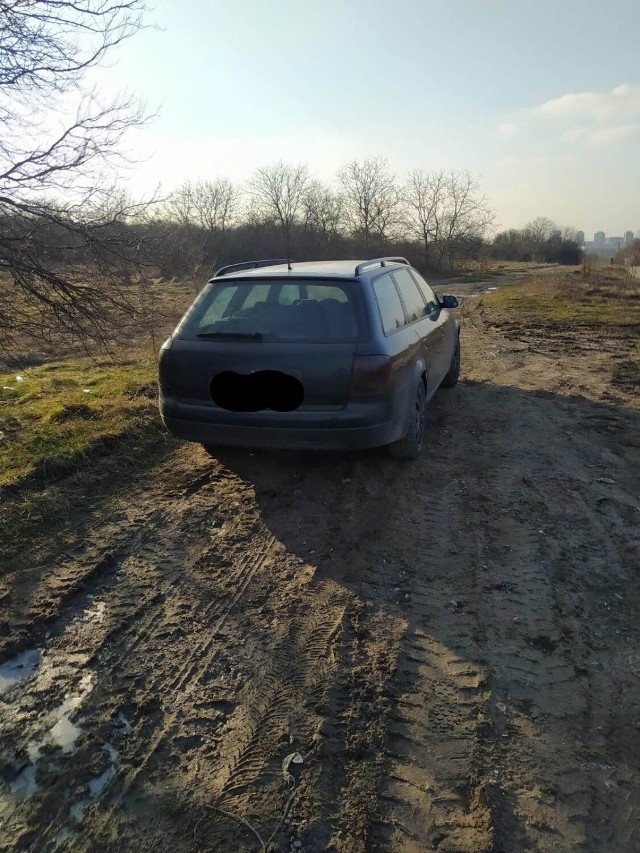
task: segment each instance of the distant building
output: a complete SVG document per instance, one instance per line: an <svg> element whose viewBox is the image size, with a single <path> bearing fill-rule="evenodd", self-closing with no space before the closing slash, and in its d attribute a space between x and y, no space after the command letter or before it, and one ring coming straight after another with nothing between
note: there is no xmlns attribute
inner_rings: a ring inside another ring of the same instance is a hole
<svg viewBox="0 0 640 853"><path fill-rule="evenodd" d="M585 243L585 232L581 230L579 230L576 234L576 241L578 245L583 246Z"/></svg>
<svg viewBox="0 0 640 853"><path fill-rule="evenodd" d="M625 246L629 245L633 242L634 238L634 232L629 230L625 232L625 236L624 241Z"/></svg>
<svg viewBox="0 0 640 853"><path fill-rule="evenodd" d="M594 244L596 247L605 245L605 232L599 231L594 233Z"/></svg>

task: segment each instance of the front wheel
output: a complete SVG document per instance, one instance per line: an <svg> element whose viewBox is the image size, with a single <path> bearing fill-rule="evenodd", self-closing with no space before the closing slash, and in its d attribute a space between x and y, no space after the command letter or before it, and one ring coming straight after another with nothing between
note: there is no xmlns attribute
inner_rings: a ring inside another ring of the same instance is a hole
<svg viewBox="0 0 640 853"><path fill-rule="evenodd" d="M449 370L442 381L441 386L447 388L452 388L457 384L460 373L460 341L458 337Z"/></svg>
<svg viewBox="0 0 640 853"><path fill-rule="evenodd" d="M396 458L405 459L413 459L418 457L424 448L426 428L426 389L423 381L419 382L409 415L409 427L405 436L389 446L391 454Z"/></svg>

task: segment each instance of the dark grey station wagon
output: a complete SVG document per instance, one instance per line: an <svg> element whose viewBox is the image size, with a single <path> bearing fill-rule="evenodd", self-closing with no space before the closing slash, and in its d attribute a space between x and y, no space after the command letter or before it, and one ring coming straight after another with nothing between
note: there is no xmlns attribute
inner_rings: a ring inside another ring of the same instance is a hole
<svg viewBox="0 0 640 853"><path fill-rule="evenodd" d="M405 259L392 257L369 260L291 263L286 260L255 261L224 267L209 281L160 352L160 412L166 427L177 436L206 445L234 445L258 447L340 449L389 445L396 456L414 458L425 443L425 413L427 402L440 386L452 387L457 382L460 363L459 323L449 311L459 304L454 296L439 298Z"/></svg>

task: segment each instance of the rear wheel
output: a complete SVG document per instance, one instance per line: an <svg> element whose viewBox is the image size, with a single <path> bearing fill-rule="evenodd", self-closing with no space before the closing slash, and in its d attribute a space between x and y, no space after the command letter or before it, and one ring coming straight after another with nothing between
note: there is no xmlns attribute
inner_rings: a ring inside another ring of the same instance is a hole
<svg viewBox="0 0 640 853"><path fill-rule="evenodd" d="M454 387L458 382L460 371L460 341L458 337L449 370L442 381L441 387L450 388Z"/></svg>
<svg viewBox="0 0 640 853"><path fill-rule="evenodd" d="M396 458L405 459L413 459L419 456L424 447L426 427L426 390L424 382L420 381L413 399L409 416L409 427L405 436L389 446L391 454Z"/></svg>

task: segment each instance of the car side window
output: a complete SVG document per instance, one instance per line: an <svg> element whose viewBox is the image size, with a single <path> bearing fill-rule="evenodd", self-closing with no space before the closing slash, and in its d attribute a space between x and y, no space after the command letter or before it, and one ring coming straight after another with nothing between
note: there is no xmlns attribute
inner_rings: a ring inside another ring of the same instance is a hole
<svg viewBox="0 0 640 853"><path fill-rule="evenodd" d="M431 314L435 311L440 310L440 304L433 290L422 277L415 270L411 270L411 274L416 281L425 298L427 305L427 313Z"/></svg>
<svg viewBox="0 0 640 853"><path fill-rule="evenodd" d="M252 308L258 303L267 301L270 291L270 285L266 284L259 285L255 285L244 294L244 298L240 307L244 310Z"/></svg>
<svg viewBox="0 0 640 853"><path fill-rule="evenodd" d="M404 310L397 290L390 273L388 273L377 278L373 282L373 287L380 314L385 335L389 334L405 325L406 320Z"/></svg>
<svg viewBox="0 0 640 853"><path fill-rule="evenodd" d="M394 271L393 276L400 291L410 322L426 317L425 314L430 312L425 311L425 301L413 278L411 276L408 270L401 269Z"/></svg>
<svg viewBox="0 0 640 853"><path fill-rule="evenodd" d="M301 298L301 294L299 285L293 284L284 284L279 287L278 298L278 303L282 305L292 305L297 300Z"/></svg>

